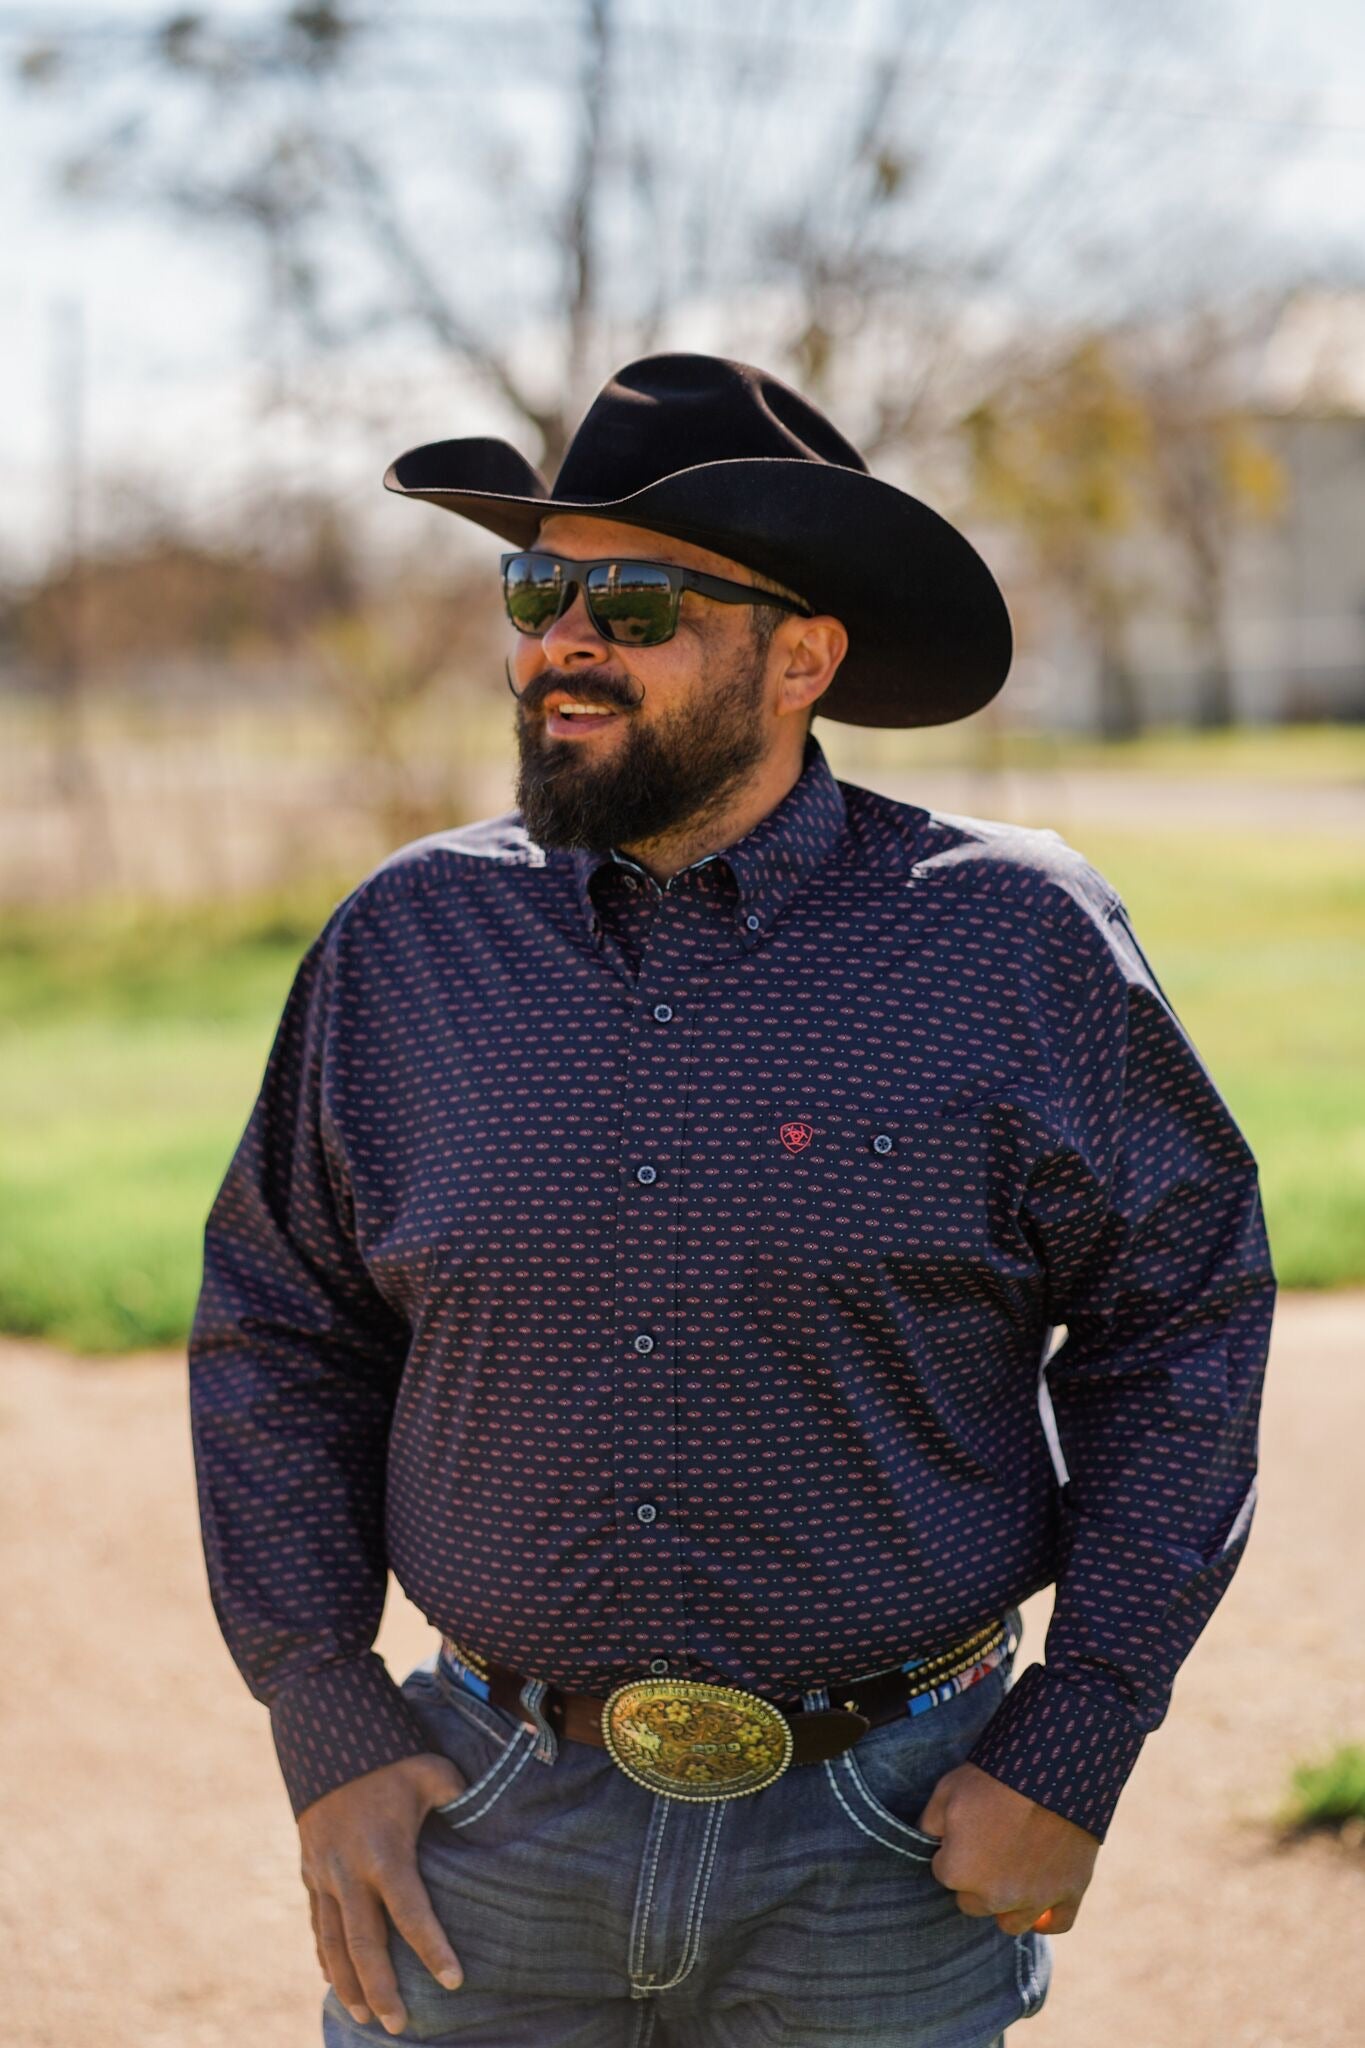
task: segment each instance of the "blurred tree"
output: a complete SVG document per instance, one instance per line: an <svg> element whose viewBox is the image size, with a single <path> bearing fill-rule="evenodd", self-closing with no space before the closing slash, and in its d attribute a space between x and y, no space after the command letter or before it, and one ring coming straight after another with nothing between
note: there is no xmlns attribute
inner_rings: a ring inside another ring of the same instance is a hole
<svg viewBox="0 0 1365 2048"><path fill-rule="evenodd" d="M1120 738L1139 731L1144 713L1127 641L1128 623L1153 594L1151 579L1130 566L1146 552L1136 543L1163 534L1185 579L1183 611L1201 665L1189 716L1197 726L1227 726L1234 716L1227 634L1227 582L1234 541L1246 521L1273 517L1284 504L1288 481L1245 404L1247 345L1266 313L1252 302L1242 308L1091 335L981 400L963 421L977 504L1022 533L1041 577L1064 594L1092 637L1101 733Z"/></svg>
<svg viewBox="0 0 1365 2048"><path fill-rule="evenodd" d="M364 611L340 612L318 622L307 639L308 658L334 702L346 732L346 758L363 766L365 804L379 824L385 845L396 845L450 823L450 804L444 768L433 778L430 757L411 743L414 721L462 656L468 658L484 580L481 576L453 586L423 605L390 601Z"/></svg>
<svg viewBox="0 0 1365 2048"><path fill-rule="evenodd" d="M244 231L263 257L269 318L295 322L313 346L332 353L388 329L418 329L486 385L539 436L546 461L557 463L589 378L598 311L597 243L604 174L604 132L611 67L612 0L584 0L577 142L564 185L548 209L529 207L521 230L554 265L566 371L541 399L497 322L485 318L486 293L469 261L450 262L438 236L423 236L404 166L393 160L392 135L368 133L353 101L374 57L393 48L383 15L367 17L339 5L288 5L248 19L189 9L167 14L128 54L128 103L66 159L61 176L72 196L150 202L225 232ZM24 52L20 75L34 87L51 88L80 70L81 48L54 37ZM442 136L453 194L496 185L511 168L493 149L470 182L465 131ZM164 120L170 97L193 108L188 131ZM462 60L459 13L452 9L450 54ZM347 257L362 255L364 297Z"/></svg>
<svg viewBox="0 0 1365 2048"><path fill-rule="evenodd" d="M88 552L80 566L80 627L102 673L184 652L233 656L258 648L297 649L318 621L356 610L363 596L354 545L333 508L323 503L293 505L294 532L290 549L216 548L193 543L174 531L155 533L125 547ZM73 624L72 570L66 563L10 597L0 614L0 630L18 655L47 670L66 657Z"/></svg>
<svg viewBox="0 0 1365 2048"><path fill-rule="evenodd" d="M977 499L984 512L1021 530L1043 577L1066 594L1091 637L1097 681L1100 730L1108 737L1129 737L1140 729L1143 712L1124 637L1128 619L1145 592L1141 583L1124 574L1116 542L1134 533L1142 518L1152 462L1152 424L1140 393L1131 384L1109 343L1093 336L1027 376L1020 376L973 407L965 422Z"/></svg>
<svg viewBox="0 0 1365 2048"><path fill-rule="evenodd" d="M107 43L56 30L21 56L19 71L33 91L81 86L88 117L62 171L71 194L164 207L263 257L269 315L324 351L419 333L531 428L552 468L585 399L626 351L653 346L681 315L724 299L726 324L750 331L815 392L853 400L872 450L902 446L961 405L965 377L979 357L996 370L1023 318L1076 330L1241 281L1256 256L1226 220L1197 203L1197 173L1227 64L1216 5L1197 22L1164 0L1117 14L1101 0L1036 0L1024 16L1006 0L862 0L834 23L821 0L756 0L740 19L724 0L563 0L530 13L463 0L432 13L395 5L370 12L333 0L238 11L184 8ZM1295 145L1280 134L1258 138L1243 194ZM1160 92L1141 77L1142 64L1163 66Z"/></svg>
<svg viewBox="0 0 1365 2048"><path fill-rule="evenodd" d="M820 0L757 0L739 16L726 0L562 0L533 9L462 0L437 11L328 4L178 10L111 43L56 29L28 48L19 69L34 92L81 86L85 119L63 173L73 196L168 209L264 263L260 340L275 369L275 401L318 413L339 402L323 366L358 361L413 414L413 364L455 372L449 406L483 425L488 399L552 474L590 391L625 357L661 346L714 346L783 368L832 408L879 466L961 515L973 496L1018 520L1080 611L1097 651L1107 728L1128 731L1137 718L1122 640L1134 597L1113 559L1133 516L1124 468L1133 404L1085 339L1242 290L1281 257L1252 240L1256 192L1297 144L1292 123L1259 129L1239 171L1237 227L1202 176L1210 125L1224 114L1231 48L1218 3L1193 16L1166 0L1124 10L1086 0L856 0L836 18ZM1192 526L1195 479L1165 463L1167 516ZM1036 494L1026 488L1031 460L1044 463Z"/></svg>
<svg viewBox="0 0 1365 2048"><path fill-rule="evenodd" d="M1203 309L1169 335L1156 328L1144 334L1134 352L1134 371L1151 426L1150 480L1153 518L1173 540L1186 577L1185 614L1201 665L1190 720L1203 728L1229 727L1236 719L1228 638L1227 584L1235 537L1248 521L1273 519L1287 502L1288 478L1246 405L1246 330L1230 309Z"/></svg>

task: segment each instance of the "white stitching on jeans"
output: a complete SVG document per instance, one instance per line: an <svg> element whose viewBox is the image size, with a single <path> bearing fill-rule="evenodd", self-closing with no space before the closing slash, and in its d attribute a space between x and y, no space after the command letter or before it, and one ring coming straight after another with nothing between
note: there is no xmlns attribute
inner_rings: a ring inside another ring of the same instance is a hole
<svg viewBox="0 0 1365 2048"><path fill-rule="evenodd" d="M1029 2017L1037 2009L1040 1987L1038 1974L1036 1969L1033 1945L1028 1939L1029 1930L1025 1930L1015 1937L1016 1959L1016 1986L1022 2009L1021 2017Z"/></svg>
<svg viewBox="0 0 1365 2048"><path fill-rule="evenodd" d="M855 1758L850 1751L842 1755L850 1785L868 1808L875 1820L905 1834L922 1849L927 1849L931 1858L941 1844L921 1831L901 1821L882 1806L868 1787Z"/></svg>
<svg viewBox="0 0 1365 2048"><path fill-rule="evenodd" d="M656 1794L651 1826L658 1821L643 1899L637 1894L637 1927L632 1929L630 1964L630 1976L642 1989L653 1989L652 1984L642 1975L644 1950L661 1847L670 1809L667 1797Z"/></svg>
<svg viewBox="0 0 1365 2048"><path fill-rule="evenodd" d="M690 1966L687 1959L690 1946L699 1891L702 1887L703 1875L707 1867L708 1853L713 1837L713 1822L716 1809L714 1806L706 1815L704 1835L698 1856L685 1927L679 1970L672 1979L652 1982L651 1988L656 1991L672 1988L686 1975Z"/></svg>
<svg viewBox="0 0 1365 2048"><path fill-rule="evenodd" d="M833 1768L833 1760L827 1758L824 1765L829 1782L839 1803L855 1826L871 1839L892 1851L909 1859L929 1863L936 1852L936 1847L926 1840L921 1843L919 1854L878 1834L861 1820L848 1803L839 1787Z"/></svg>
<svg viewBox="0 0 1365 2048"><path fill-rule="evenodd" d="M680 1968L674 1978L655 1985L654 1990L671 1989L683 1980L694 1966L700 1951L700 1930L712 1872L714 1868L721 1823L727 1808L718 1801L707 1816L707 1831L698 1860L698 1868L689 1907Z"/></svg>
<svg viewBox="0 0 1365 2048"><path fill-rule="evenodd" d="M445 1805L434 1809L450 1828L461 1828L483 1815L504 1792L534 1754L528 1739L534 1735L534 1730L523 1724L503 1749L489 1771L483 1785L488 1795L475 1811L456 1811L470 1788ZM519 1742L525 1743L521 1754L510 1771L505 1768L514 1756ZM496 1783L501 1773L504 1782Z"/></svg>

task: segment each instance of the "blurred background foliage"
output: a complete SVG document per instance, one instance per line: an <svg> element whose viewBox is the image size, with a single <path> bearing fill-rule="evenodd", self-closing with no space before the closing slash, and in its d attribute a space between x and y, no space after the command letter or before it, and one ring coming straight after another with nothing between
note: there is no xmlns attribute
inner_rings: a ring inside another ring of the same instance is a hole
<svg viewBox="0 0 1365 2048"><path fill-rule="evenodd" d="M34 145L54 232L161 235L168 267L130 276L134 334L176 332L190 356L211 346L174 264L194 259L239 295L228 383L124 383L101 334L115 316L77 274L38 308L49 400L33 441L45 515L11 518L0 587L0 1327L100 1350L180 1340L196 1292L201 1222L248 1109L293 966L335 899L404 839L510 807L513 753L490 538L384 498L377 480L399 448L453 433L504 433L552 473L585 403L614 366L649 349L699 346L766 364L823 402L880 472L963 523L1001 576L1017 626L1016 672L995 705L954 727L886 734L816 722L835 772L916 803L1058 828L1115 882L1169 994L1258 1155L1281 1283L1322 1288L1365 1279L1365 335L1359 239L1287 235L1276 193L1333 123L1311 97L1238 81L1248 28L1239 10L1055 0L721 6L718 0L552 0L538 9L237 5L178 10L129 4L10 10L0 21L12 113Z"/></svg>

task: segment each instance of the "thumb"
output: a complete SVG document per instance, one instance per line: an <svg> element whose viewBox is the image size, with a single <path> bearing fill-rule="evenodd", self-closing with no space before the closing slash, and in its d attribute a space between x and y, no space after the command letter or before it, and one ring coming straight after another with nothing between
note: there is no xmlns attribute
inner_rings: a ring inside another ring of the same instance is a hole
<svg viewBox="0 0 1365 2048"><path fill-rule="evenodd" d="M423 1754L417 1760L422 1767L418 1787L420 1797L431 1807L449 1803L466 1789L467 1781L454 1763L448 1758L433 1752Z"/></svg>
<svg viewBox="0 0 1365 2048"><path fill-rule="evenodd" d="M946 1831L949 1798L942 1779L934 1789L914 1825L918 1831L941 1839Z"/></svg>

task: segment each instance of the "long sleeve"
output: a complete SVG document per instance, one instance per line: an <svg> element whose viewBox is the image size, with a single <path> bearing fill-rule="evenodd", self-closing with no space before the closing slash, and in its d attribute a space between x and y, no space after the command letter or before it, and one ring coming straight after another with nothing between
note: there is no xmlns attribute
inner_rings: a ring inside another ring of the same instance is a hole
<svg viewBox="0 0 1365 2048"><path fill-rule="evenodd" d="M1043 1664L1026 1667L977 1743L971 1762L1102 1839L1145 1737L1165 1718L1176 1673L1224 1593L1243 1554L1254 1510L1259 1406L1276 1289L1252 1154L1144 957L1123 905L1093 872L1109 900L1083 913L1070 901L1058 923L1057 977L1065 983L1070 1016L1058 1063L1059 1139L1033 1173L1021 1217L1047 1272L1048 1321L1067 1330L1046 1374L1068 1480L1060 1489L1061 1559Z"/></svg>
<svg viewBox="0 0 1365 2048"><path fill-rule="evenodd" d="M337 1784L428 1746L395 1683L372 1648L388 1585L383 1534L388 1432L408 1331L373 1288L352 1241L344 1160L326 1117L324 1080L330 1020L334 938L344 905L307 955L294 982L250 1121L207 1221L203 1283L189 1348L191 1426L204 1548L214 1609L230 1651L254 1696L269 1706L276 1747L295 1814Z"/></svg>

